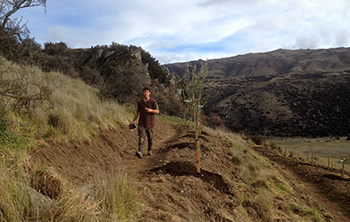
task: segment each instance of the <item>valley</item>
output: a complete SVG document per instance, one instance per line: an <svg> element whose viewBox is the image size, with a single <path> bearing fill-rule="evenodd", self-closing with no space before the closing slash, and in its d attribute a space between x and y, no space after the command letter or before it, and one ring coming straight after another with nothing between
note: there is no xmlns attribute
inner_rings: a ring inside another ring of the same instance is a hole
<svg viewBox="0 0 350 222"><path fill-rule="evenodd" d="M296 136L313 137L336 136L348 136L350 129L350 48L337 48L335 49L309 50L279 50L263 53L253 53L227 58L208 60L210 86L205 99L206 105L203 110L207 116L219 117L226 127L234 131L257 135L292 137ZM178 63L166 65L172 73L182 76L186 71L186 65L193 66L200 66L206 61L201 60L185 63Z"/></svg>

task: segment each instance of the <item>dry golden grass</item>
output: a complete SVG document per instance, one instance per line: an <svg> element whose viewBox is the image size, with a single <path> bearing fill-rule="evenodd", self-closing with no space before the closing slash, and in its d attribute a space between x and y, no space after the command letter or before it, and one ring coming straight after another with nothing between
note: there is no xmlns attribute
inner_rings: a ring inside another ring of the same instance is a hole
<svg viewBox="0 0 350 222"><path fill-rule="evenodd" d="M227 132L224 130L209 130L211 134L216 135L228 141L231 145L229 152L231 159L239 169L239 173L238 177L242 179L243 183L236 182L237 188L237 193L242 195L237 195L236 198L238 198L241 205L235 209L235 215L245 221L249 221L249 209L252 208L261 221L273 221L281 219L289 221L323 221L322 213L317 209L309 206L309 202L301 200L297 197L296 192L291 184L291 181L286 180L275 167L273 167L267 159L257 154L247 145L247 141L238 134ZM288 204L289 203L294 203L302 209L306 209L306 212L301 213L295 210L294 205ZM252 190L247 193L247 183ZM252 141L248 141L248 144L255 145ZM236 209L242 209L238 212Z"/></svg>
<svg viewBox="0 0 350 222"><path fill-rule="evenodd" d="M125 178L121 177L115 177L108 181L107 181L97 188L95 199L99 201L99 209L102 214L98 217L103 221L131 221L135 220L140 208L139 202L137 197L137 193L129 186Z"/></svg>
<svg viewBox="0 0 350 222"><path fill-rule="evenodd" d="M58 199L62 193L63 191L63 182L59 175L52 169L48 169L44 170L37 170L37 171L32 174L34 174L31 178L31 187L38 191L39 191L46 196L50 197L52 199Z"/></svg>
<svg viewBox="0 0 350 222"><path fill-rule="evenodd" d="M24 189L25 182L23 178L19 175L17 175L2 162L0 165L0 221L7 221L11 222L20 221L25 221L29 218L34 214L33 210L31 206L31 201L30 196L26 189Z"/></svg>
<svg viewBox="0 0 350 222"><path fill-rule="evenodd" d="M93 133L97 133L102 129L110 126L117 127L122 124L127 124L131 115L126 108L113 101L101 99L99 91L85 84L79 80L70 78L59 73L43 73L38 68L16 65L0 57L0 78L4 84L0 86L0 105L1 111L0 160L0 221L12 222L23 221L128 221L137 214L137 198L132 188L125 179L117 177L100 187L98 194L95 199L87 198L86 191L74 187L66 181L63 181L53 170L36 170L37 166L31 166L28 151L35 149L41 143L45 143L45 139L56 140L87 140ZM43 207L33 204L33 196L41 196L37 191L51 197L53 201L45 210L37 211ZM23 99L27 99L25 103L20 103ZM32 190L30 186L38 190Z"/></svg>
<svg viewBox="0 0 350 222"><path fill-rule="evenodd" d="M17 132L22 132L24 137L37 139L39 137L46 139L52 137L59 139L66 137L79 140L83 139L87 139L92 132L97 132L99 128L105 128L108 126L117 126L120 124L127 124L129 114L125 108L116 102L102 99L98 90L87 85L80 80L71 78L62 74L53 72L45 73L41 72L38 68L15 65L1 58L0 73L1 80L6 81L6 85L0 86L0 91L4 92L0 98L0 102L6 105L5 108L10 123L10 128ZM24 99L25 103L21 103Z"/></svg>
<svg viewBox="0 0 350 222"><path fill-rule="evenodd" d="M77 221L93 221L91 222L99 221L98 216L100 213L98 209L98 201L91 201L86 198L86 193L82 190L66 189L59 199L53 204L45 214L41 216L41 221L60 221L64 222Z"/></svg>

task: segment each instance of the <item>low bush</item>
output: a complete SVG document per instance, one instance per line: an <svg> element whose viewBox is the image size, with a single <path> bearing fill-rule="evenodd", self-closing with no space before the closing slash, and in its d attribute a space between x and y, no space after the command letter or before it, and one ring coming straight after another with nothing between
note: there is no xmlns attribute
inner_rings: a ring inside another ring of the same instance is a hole
<svg viewBox="0 0 350 222"><path fill-rule="evenodd" d="M231 160L235 165L241 165L241 159L237 156L233 156L232 155Z"/></svg>
<svg viewBox="0 0 350 222"><path fill-rule="evenodd" d="M257 145L262 145L264 140L263 136L259 135L253 135L255 136L250 136L250 138L252 141L253 142Z"/></svg>
<svg viewBox="0 0 350 222"><path fill-rule="evenodd" d="M0 100L3 108L9 108L13 111L18 113L23 112L30 114L33 114L34 110L39 106L46 102L50 102L50 97L54 89L54 85L50 82L42 75L38 75L38 69L27 67L11 65L7 61L0 57L0 86L1 96Z"/></svg>

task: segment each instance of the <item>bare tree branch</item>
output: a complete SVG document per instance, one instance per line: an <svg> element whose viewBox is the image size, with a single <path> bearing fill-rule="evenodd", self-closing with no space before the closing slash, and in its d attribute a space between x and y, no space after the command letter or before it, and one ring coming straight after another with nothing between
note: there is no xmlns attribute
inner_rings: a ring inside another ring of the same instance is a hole
<svg viewBox="0 0 350 222"><path fill-rule="evenodd" d="M0 0L0 52L7 57L18 57L15 52L19 52L23 50L23 46L20 44L23 44L24 40L28 39L30 33L27 27L27 22L23 23L23 17L18 18L13 15L21 9L39 6L43 6L46 12L46 0Z"/></svg>

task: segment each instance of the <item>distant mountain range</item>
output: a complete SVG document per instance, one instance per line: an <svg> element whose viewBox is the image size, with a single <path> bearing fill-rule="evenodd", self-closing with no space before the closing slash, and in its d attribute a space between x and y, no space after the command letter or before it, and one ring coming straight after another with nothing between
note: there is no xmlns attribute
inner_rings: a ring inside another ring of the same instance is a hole
<svg viewBox="0 0 350 222"><path fill-rule="evenodd" d="M285 50L281 49L265 53L254 53L227 58L208 60L209 70L208 78L211 82L211 87L206 96L207 103L204 111L209 116L215 116L216 123L218 118L222 120L226 126L235 131L244 131L250 134L259 134L275 136L344 136L350 134L350 48L335 48L333 49L305 50ZM186 63L176 63L166 65L170 72L182 76L186 71L187 64L191 67L195 65L199 66L205 61L199 60Z"/></svg>
<svg viewBox="0 0 350 222"><path fill-rule="evenodd" d="M251 76L274 75L296 74L322 72L340 72L346 70L350 71L350 48L336 48L334 49L304 50L291 50L279 49L274 51L263 53L254 53L219 59L208 60L208 64L210 69L209 74L209 79L216 79L237 76ZM181 76L186 72L186 63L174 63L166 65L170 71ZM201 60L188 62L190 66L198 65L197 66L206 61Z"/></svg>

